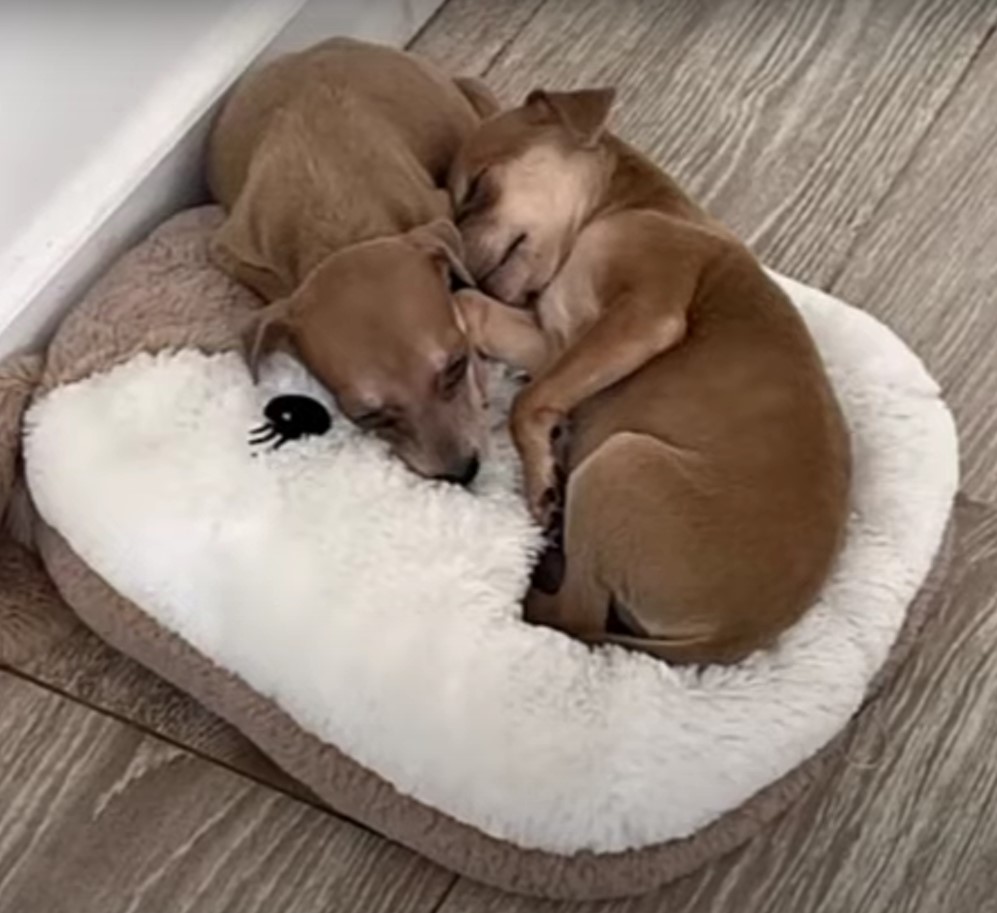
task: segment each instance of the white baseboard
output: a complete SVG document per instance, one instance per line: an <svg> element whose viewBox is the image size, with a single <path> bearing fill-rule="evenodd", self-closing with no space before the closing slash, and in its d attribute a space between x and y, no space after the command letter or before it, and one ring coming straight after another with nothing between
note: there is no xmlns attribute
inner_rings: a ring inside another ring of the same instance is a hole
<svg viewBox="0 0 997 913"><path fill-rule="evenodd" d="M139 108L129 112L95 156L77 166L38 212L34 212L12 244L0 247L0 356L43 345L62 316L111 263L170 213L203 200L202 157L204 140L218 102L237 77L255 61L305 46L337 33L398 45L406 43L441 4L439 0L241 0L224 15L214 17L198 41L178 56L171 78L160 80Z"/></svg>
<svg viewBox="0 0 997 913"><path fill-rule="evenodd" d="M397 46L405 46L442 5L443 0L359 0L352 2L329 0L314 0L305 5L263 53L261 60L306 47L332 35L345 35Z"/></svg>

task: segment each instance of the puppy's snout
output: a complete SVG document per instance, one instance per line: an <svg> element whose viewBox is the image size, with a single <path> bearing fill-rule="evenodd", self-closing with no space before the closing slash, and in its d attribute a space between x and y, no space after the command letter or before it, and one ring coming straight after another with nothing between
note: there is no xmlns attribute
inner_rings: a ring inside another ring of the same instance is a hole
<svg viewBox="0 0 997 913"><path fill-rule="evenodd" d="M446 473L440 476L441 479L465 487L471 484L478 474L480 467L479 454L475 453L463 460Z"/></svg>

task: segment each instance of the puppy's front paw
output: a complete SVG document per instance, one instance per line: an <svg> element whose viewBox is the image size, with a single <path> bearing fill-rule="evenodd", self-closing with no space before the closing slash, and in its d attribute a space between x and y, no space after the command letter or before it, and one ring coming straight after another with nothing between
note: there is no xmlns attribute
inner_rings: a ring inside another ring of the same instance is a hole
<svg viewBox="0 0 997 913"><path fill-rule="evenodd" d="M485 333L485 324L487 316L487 300L479 293L472 289L462 289L454 293L453 297L462 327L471 345L480 351L484 345Z"/></svg>
<svg viewBox="0 0 997 913"><path fill-rule="evenodd" d="M563 509L559 507L550 521L551 525L545 531L545 546L533 570L531 581L531 589L547 594L556 594L562 585L565 571L564 536L563 525Z"/></svg>
<svg viewBox="0 0 997 913"><path fill-rule="evenodd" d="M561 495L554 450L554 437L562 422L562 416L554 410L538 404L535 386L524 389L517 397L513 404L511 423L512 434L521 457L523 466L525 495L529 509L534 519L546 530L550 527L552 518L559 504Z"/></svg>
<svg viewBox="0 0 997 913"><path fill-rule="evenodd" d="M560 507L560 495L554 461L551 455L535 464L524 466L524 475L525 493L528 507L534 519L545 531L550 530L553 525L554 518Z"/></svg>

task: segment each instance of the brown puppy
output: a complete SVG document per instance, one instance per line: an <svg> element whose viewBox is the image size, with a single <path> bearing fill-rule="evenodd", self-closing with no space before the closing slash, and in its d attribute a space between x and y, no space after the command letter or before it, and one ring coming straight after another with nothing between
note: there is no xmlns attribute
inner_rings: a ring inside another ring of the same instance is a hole
<svg viewBox="0 0 997 913"><path fill-rule="evenodd" d="M552 438L569 415L563 583L556 595L530 594L526 616L591 641L620 643L680 662L732 661L770 643L810 605L830 570L846 521L850 460L847 432L817 351L797 311L741 242L686 197L672 179L603 127L614 95L609 89L565 93L532 92L524 106L488 120L463 148L450 177L469 267L486 293L524 308L511 308L475 291L460 293L471 334L485 353L521 366L533 376L514 404L511 429L523 461L529 507L541 523L550 520L556 472Z"/></svg>
<svg viewBox="0 0 997 913"><path fill-rule="evenodd" d="M450 270L460 271L460 238L445 222L452 212L443 183L453 155L491 103L485 89L474 82L453 80L426 62L390 48L335 38L306 51L283 58L243 78L224 107L209 141L209 181L214 194L230 213L215 237L214 256L223 268L272 303L249 333L250 368L266 349L283 341L291 344L313 372L332 390L346 415L389 440L399 456L420 474L466 483L474 477L485 433L482 392L475 383L466 340L449 288Z"/></svg>

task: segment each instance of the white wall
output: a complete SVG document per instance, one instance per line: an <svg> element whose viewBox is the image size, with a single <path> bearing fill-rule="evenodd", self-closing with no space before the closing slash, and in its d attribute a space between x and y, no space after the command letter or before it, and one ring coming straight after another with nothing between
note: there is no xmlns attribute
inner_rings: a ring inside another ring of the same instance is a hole
<svg viewBox="0 0 997 913"><path fill-rule="evenodd" d="M116 256L166 215L201 198L200 158L204 135L218 98L257 56L303 46L333 34L349 34L402 45L439 5L439 0L189 0L6 0L0 3L0 263L0 355L41 344L59 318Z"/></svg>

